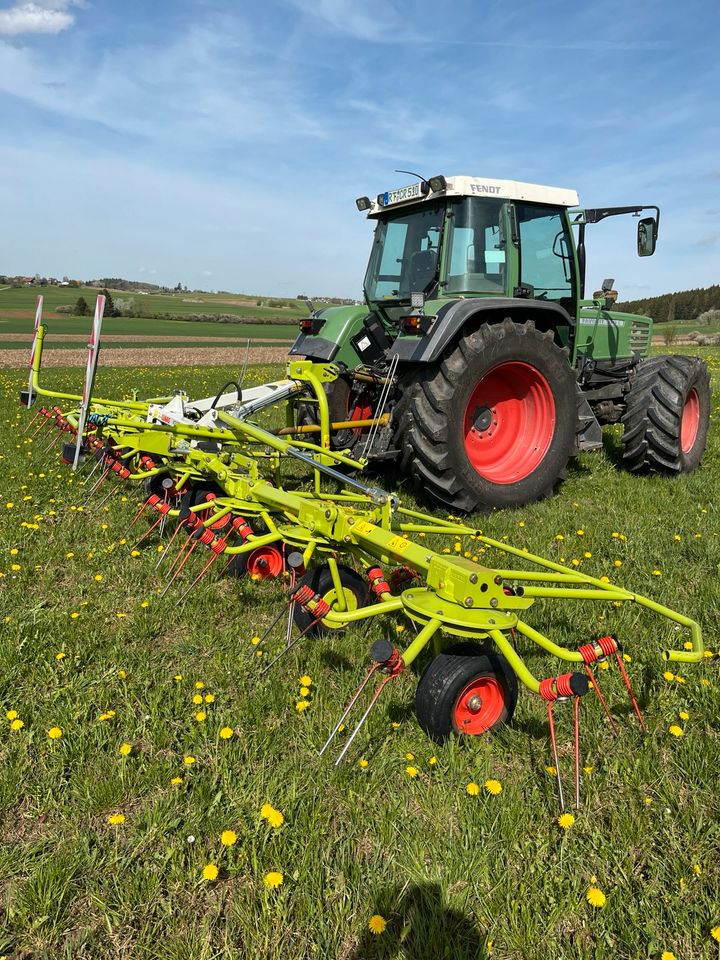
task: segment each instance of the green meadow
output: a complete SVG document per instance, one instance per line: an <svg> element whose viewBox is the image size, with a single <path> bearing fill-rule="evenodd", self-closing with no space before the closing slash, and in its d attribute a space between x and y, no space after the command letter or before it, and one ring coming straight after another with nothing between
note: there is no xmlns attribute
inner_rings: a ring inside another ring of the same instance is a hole
<svg viewBox="0 0 720 960"><path fill-rule="evenodd" d="M633 604L538 602L526 616L531 625L572 648L610 631L620 639L648 730L641 733L615 666L599 676L621 730L615 737L591 696L581 704L582 805L561 825L543 701L522 690L513 723L496 735L433 744L419 728L413 712L414 690L426 659L391 683L340 767L319 750L367 667L369 645L381 636L405 646L414 633L413 623L395 615L337 636L302 640L263 679L253 640L285 604L279 584L208 576L180 603L180 597L206 558L195 555L165 597L164 543L153 534L134 550L146 520L127 530L143 491L120 483L88 501L87 467L75 476L60 461L50 427L24 432L33 413L17 407L24 370L2 370L0 412L0 593L4 605L0 651L0 819L0 954L16 960L210 960L214 958L459 960L490 957L494 960L717 960L720 934L720 589L720 352L705 348L715 388L709 447L701 470L680 479L629 476L620 469L620 428L605 429L605 450L579 456L555 498L517 510L468 519L487 535L618 583L699 620L709 654L700 665L664 664L660 651L686 643L687 633ZM152 396L180 387L195 395L213 395L235 370L195 367L165 369L99 370L96 393L123 396L131 385ZM466 552L490 567L505 564L500 555L470 538L429 539L435 548ZM571 711L557 708L562 773L570 795L572 744ZM48 387L77 390L80 370L49 369L43 376ZM530 668L541 677L558 671L544 652L519 643ZM281 375L281 368L251 367L246 383L261 383ZM285 642L282 622L265 642L269 656ZM393 478L383 478L410 504L418 502Z"/></svg>

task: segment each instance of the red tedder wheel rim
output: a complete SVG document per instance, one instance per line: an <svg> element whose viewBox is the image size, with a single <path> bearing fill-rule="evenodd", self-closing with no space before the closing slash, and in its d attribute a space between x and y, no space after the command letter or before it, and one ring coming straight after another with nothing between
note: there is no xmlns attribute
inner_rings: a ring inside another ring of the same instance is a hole
<svg viewBox="0 0 720 960"><path fill-rule="evenodd" d="M453 712L453 726L460 733L476 736L489 730L499 719L505 706L505 694L501 683L492 675L473 678L462 690L456 702Z"/></svg>
<svg viewBox="0 0 720 960"><path fill-rule="evenodd" d="M549 383L543 374L533 366L519 361L510 361L494 367L478 382L469 399L464 416L463 429L466 454L471 465L483 478L492 483L507 484L522 480L538 467L548 452L555 430L555 403Z"/></svg>
<svg viewBox="0 0 720 960"><path fill-rule="evenodd" d="M683 453L686 454L692 450L696 440L700 422L700 401L697 391L693 388L688 393L683 407L681 423L681 448Z"/></svg>
<svg viewBox="0 0 720 960"><path fill-rule="evenodd" d="M252 579L267 579L279 576L283 568L283 558L281 553L277 548L270 546L259 547L249 553L247 561L246 571Z"/></svg>

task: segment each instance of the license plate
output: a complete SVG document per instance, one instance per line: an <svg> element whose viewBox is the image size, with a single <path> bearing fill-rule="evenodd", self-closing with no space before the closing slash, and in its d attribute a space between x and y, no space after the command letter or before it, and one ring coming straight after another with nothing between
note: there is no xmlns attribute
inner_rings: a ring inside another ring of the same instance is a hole
<svg viewBox="0 0 720 960"><path fill-rule="evenodd" d="M394 190L385 192L384 197L384 207L412 199L421 196L420 187L420 182L415 184Z"/></svg>

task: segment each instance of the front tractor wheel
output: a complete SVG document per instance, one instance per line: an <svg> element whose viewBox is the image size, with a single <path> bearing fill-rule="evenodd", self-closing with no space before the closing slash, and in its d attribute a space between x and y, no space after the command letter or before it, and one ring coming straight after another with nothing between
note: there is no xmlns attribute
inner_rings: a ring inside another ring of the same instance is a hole
<svg viewBox="0 0 720 960"><path fill-rule="evenodd" d="M699 466L706 445L711 405L709 374L706 364L700 358L678 355L647 358L639 363L628 394L626 410L623 417L624 433L622 438L624 466L632 472L652 472L672 475L691 472Z"/></svg>
<svg viewBox="0 0 720 960"><path fill-rule="evenodd" d="M506 318L501 324L483 326L462 338L443 360L414 382L409 405L408 429L404 433L405 449L404 466L434 498L453 510L464 511L518 506L549 496L562 476L575 445L577 415L576 378L565 351L555 344L552 332L540 333L531 321L521 325Z"/></svg>
<svg viewBox="0 0 720 960"><path fill-rule="evenodd" d="M432 660L423 674L416 690L415 711L420 726L435 742L443 742L453 734L476 736L495 731L510 722L517 702L517 680L507 660L502 656L471 642L453 644Z"/></svg>

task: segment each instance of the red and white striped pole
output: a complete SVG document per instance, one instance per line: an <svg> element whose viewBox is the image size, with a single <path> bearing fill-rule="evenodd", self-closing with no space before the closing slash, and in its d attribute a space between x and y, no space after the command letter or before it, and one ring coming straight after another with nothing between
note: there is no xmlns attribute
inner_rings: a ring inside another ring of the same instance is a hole
<svg viewBox="0 0 720 960"><path fill-rule="evenodd" d="M33 401L33 371L37 345L38 329L40 325L42 317L43 299L43 295L37 295L36 300L36 308L34 326L34 334L29 363L29 371L28 394L27 406L29 409Z"/></svg>
<svg viewBox="0 0 720 960"><path fill-rule="evenodd" d="M90 342L88 346L88 357L78 422L76 446L72 469L76 470L79 463L86 420L91 399L98 359L103 315L105 306L105 299L104 295L98 295L96 305Z"/></svg>

